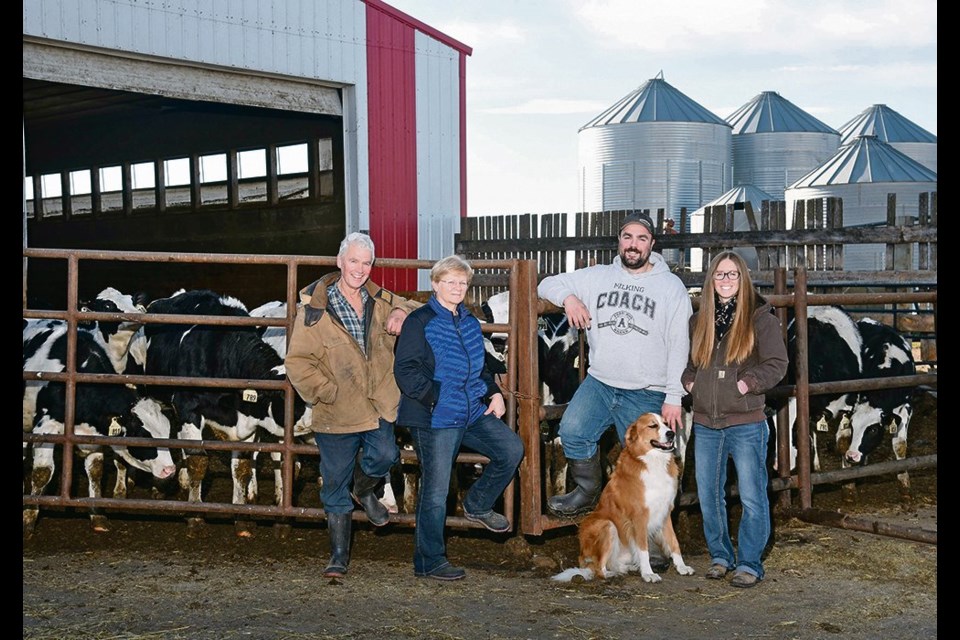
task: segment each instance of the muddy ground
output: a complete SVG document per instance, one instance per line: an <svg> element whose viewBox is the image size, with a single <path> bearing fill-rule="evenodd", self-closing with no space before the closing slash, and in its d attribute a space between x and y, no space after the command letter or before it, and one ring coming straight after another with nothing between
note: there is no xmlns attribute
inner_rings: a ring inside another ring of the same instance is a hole
<svg viewBox="0 0 960 640"><path fill-rule="evenodd" d="M675 512L685 559L698 573L684 577L669 569L659 584L647 584L635 575L597 582L566 584L553 583L549 577L577 560L576 527L556 529L541 537L452 530L448 540L448 557L468 570L466 580L446 584L412 576L412 528L394 523L381 530L357 523L349 575L338 581L319 576L330 551L323 523L298 523L283 532L268 522L260 522L251 538L238 538L230 521L213 519L191 537L182 518L148 518L131 514L111 514L109 532L94 533L85 514L43 510L35 533L23 539L23 637L33 639L256 639L357 638L498 639L531 638L606 639L651 638L774 638L778 640L935 638L937 634L937 545L804 522L775 512L774 538L765 563L767 578L756 588L743 590L702 578L711 560L706 554L696 506ZM814 494L815 508L842 511L902 530L937 532L937 475L934 469L912 472L912 501L900 502L894 477L859 479L856 502L850 503L839 486L817 485ZM911 431L911 456L936 453L936 399L922 401Z"/></svg>

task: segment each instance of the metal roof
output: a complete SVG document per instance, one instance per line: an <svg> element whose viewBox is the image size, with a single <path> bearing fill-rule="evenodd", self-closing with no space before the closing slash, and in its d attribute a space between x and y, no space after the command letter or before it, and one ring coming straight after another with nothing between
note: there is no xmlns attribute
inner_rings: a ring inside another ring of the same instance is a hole
<svg viewBox="0 0 960 640"><path fill-rule="evenodd" d="M841 144L845 145L860 135L874 135L880 140L887 143L916 142L925 143L937 143L937 137L909 120L884 104L875 104L865 110L849 121L840 128Z"/></svg>
<svg viewBox="0 0 960 640"><path fill-rule="evenodd" d="M664 80L661 73L624 97L585 125L581 129L605 125L642 122L692 122L724 125L729 127L726 122L676 89Z"/></svg>
<svg viewBox="0 0 960 640"><path fill-rule="evenodd" d="M788 132L838 133L834 129L807 113L774 91L764 91L731 114L726 120L733 128L733 134Z"/></svg>
<svg viewBox="0 0 960 640"><path fill-rule="evenodd" d="M773 201L777 199L759 188L749 184L741 184L731 189L717 198L707 203L703 208L715 206L742 203L749 201L753 205L754 209L759 211L760 205L764 200Z"/></svg>
<svg viewBox="0 0 960 640"><path fill-rule="evenodd" d="M849 144L840 148L834 156L823 164L795 182L789 189L808 187L858 183L903 182L937 182L937 174L873 135L860 135Z"/></svg>

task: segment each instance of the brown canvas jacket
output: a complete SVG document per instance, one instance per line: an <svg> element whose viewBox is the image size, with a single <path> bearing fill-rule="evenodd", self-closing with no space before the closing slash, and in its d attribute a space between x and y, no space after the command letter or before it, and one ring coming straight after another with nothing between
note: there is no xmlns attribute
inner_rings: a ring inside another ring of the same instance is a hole
<svg viewBox="0 0 960 640"><path fill-rule="evenodd" d="M327 310L327 287L339 280L340 272L332 272L300 290L300 302L285 361L287 377L304 400L312 406L312 430L321 433L352 433L376 429L380 418L393 422L396 418L400 395L393 373L395 337L386 332L386 318L396 307L410 312L420 304L391 293L368 280L365 286L370 296L364 313L367 351L366 356L335 314Z"/></svg>
<svg viewBox="0 0 960 640"><path fill-rule="evenodd" d="M771 313L772 306L761 299L762 303L754 314L756 341L754 350L743 363L723 364L722 358L726 351L727 334L714 349L713 356L708 367L697 369L690 359L681 379L684 389L689 382L695 382L692 391L694 422L713 428L722 428L765 420L765 393L779 384L787 372L788 357L779 319ZM749 388L747 394L741 395L737 387L737 381L743 379ZM690 318L691 342L694 327L698 313Z"/></svg>

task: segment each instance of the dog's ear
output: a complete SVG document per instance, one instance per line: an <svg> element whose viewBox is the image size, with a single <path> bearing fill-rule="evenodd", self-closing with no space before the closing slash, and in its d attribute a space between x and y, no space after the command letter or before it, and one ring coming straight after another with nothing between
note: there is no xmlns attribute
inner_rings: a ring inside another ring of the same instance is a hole
<svg viewBox="0 0 960 640"><path fill-rule="evenodd" d="M636 442L639 437L639 420L629 426L625 436L625 443L629 445Z"/></svg>

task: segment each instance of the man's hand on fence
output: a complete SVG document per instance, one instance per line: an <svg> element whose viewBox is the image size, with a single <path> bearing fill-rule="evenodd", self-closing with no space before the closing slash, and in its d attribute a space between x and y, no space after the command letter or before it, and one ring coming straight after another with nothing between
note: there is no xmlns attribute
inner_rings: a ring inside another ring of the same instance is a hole
<svg viewBox="0 0 960 640"><path fill-rule="evenodd" d="M576 328L582 330L588 329L591 322L591 317L587 308L581 300L575 295L571 294L563 300L564 310L570 324Z"/></svg>

